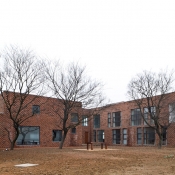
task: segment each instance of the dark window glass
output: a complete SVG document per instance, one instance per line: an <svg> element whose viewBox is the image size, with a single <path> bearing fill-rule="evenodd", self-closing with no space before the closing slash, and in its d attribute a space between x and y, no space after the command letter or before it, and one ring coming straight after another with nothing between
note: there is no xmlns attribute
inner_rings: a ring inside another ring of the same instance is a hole
<svg viewBox="0 0 175 175"><path fill-rule="evenodd" d="M152 128L144 128L144 144L154 144L155 142L155 130Z"/></svg>
<svg viewBox="0 0 175 175"><path fill-rule="evenodd" d="M113 144L120 144L120 138L121 140L120 135L120 129L115 129L117 130L112 130L113 138Z"/></svg>
<svg viewBox="0 0 175 175"><path fill-rule="evenodd" d="M40 129L39 127L31 126L20 126L19 129L19 135L16 142L17 145L38 145L39 143L39 139Z"/></svg>
<svg viewBox="0 0 175 175"><path fill-rule="evenodd" d="M121 126L120 125L121 119L120 112L114 112L113 115L113 127Z"/></svg>
<svg viewBox="0 0 175 175"><path fill-rule="evenodd" d="M62 137L62 131L60 130L53 130L52 133L52 140L55 141L61 141Z"/></svg>
<svg viewBox="0 0 175 175"><path fill-rule="evenodd" d="M76 113L72 113L71 116L71 122L78 122L78 114Z"/></svg>
<svg viewBox="0 0 175 175"><path fill-rule="evenodd" d="M98 142L104 142L104 130L98 130L97 133Z"/></svg>
<svg viewBox="0 0 175 175"><path fill-rule="evenodd" d="M96 130L93 130L93 141L96 142Z"/></svg>
<svg viewBox="0 0 175 175"><path fill-rule="evenodd" d="M72 133L75 134L76 132L76 128L72 128Z"/></svg>
<svg viewBox="0 0 175 175"><path fill-rule="evenodd" d="M33 104L32 109L33 114L39 114L40 112L40 106L38 105L34 105Z"/></svg>
<svg viewBox="0 0 175 175"><path fill-rule="evenodd" d="M108 127L111 127L111 113L108 113Z"/></svg>
<svg viewBox="0 0 175 175"><path fill-rule="evenodd" d="M151 124L151 125L154 124L154 120L156 109L155 107L150 107L150 110L147 109L149 108L144 108L144 125ZM146 122L147 120L147 123Z"/></svg>
<svg viewBox="0 0 175 175"><path fill-rule="evenodd" d="M94 128L100 128L100 115L95 115L94 118Z"/></svg>
<svg viewBox="0 0 175 175"><path fill-rule="evenodd" d="M162 130L162 138L163 136L162 140L163 138L162 143L164 145L166 145L167 137L167 130L168 129L164 128Z"/></svg>
<svg viewBox="0 0 175 175"><path fill-rule="evenodd" d="M140 109L134 109L132 110L131 111L131 125L134 126L141 125L141 114Z"/></svg>
<svg viewBox="0 0 175 175"><path fill-rule="evenodd" d="M142 144L142 129L141 128L137 128L137 144Z"/></svg>

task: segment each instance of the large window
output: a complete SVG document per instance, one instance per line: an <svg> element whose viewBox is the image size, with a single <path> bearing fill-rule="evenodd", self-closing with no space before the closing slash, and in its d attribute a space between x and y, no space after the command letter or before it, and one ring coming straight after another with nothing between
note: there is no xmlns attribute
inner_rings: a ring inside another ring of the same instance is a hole
<svg viewBox="0 0 175 175"><path fill-rule="evenodd" d="M142 129L141 128L137 128L137 144L142 144Z"/></svg>
<svg viewBox="0 0 175 175"><path fill-rule="evenodd" d="M111 127L111 113L108 113L108 127Z"/></svg>
<svg viewBox="0 0 175 175"><path fill-rule="evenodd" d="M112 130L113 138L113 144L120 144L120 139L121 141L120 136L120 129L114 129L116 130Z"/></svg>
<svg viewBox="0 0 175 175"><path fill-rule="evenodd" d="M52 140L55 141L61 141L62 137L62 131L60 130L53 130L52 133Z"/></svg>
<svg viewBox="0 0 175 175"><path fill-rule="evenodd" d="M127 143L127 129L123 129L123 144L126 145Z"/></svg>
<svg viewBox="0 0 175 175"><path fill-rule="evenodd" d="M154 107L150 107L150 111L149 112L149 108L144 108L144 125L151 124L151 125L154 124L154 118L156 110L156 108ZM147 120L147 123L146 122Z"/></svg>
<svg viewBox="0 0 175 175"><path fill-rule="evenodd" d="M71 116L71 122L73 122L77 123L78 121L78 114L76 113L72 113Z"/></svg>
<svg viewBox="0 0 175 175"><path fill-rule="evenodd" d="M144 128L144 144L154 144L155 142L155 130L152 128Z"/></svg>
<svg viewBox="0 0 175 175"><path fill-rule="evenodd" d="M38 105L33 105L32 108L32 113L35 114L40 114L40 106Z"/></svg>
<svg viewBox="0 0 175 175"><path fill-rule="evenodd" d="M134 109L132 110L131 111L131 125L134 126L141 125L141 114L140 109Z"/></svg>
<svg viewBox="0 0 175 175"><path fill-rule="evenodd" d="M94 115L94 119L93 117L94 121L93 120L94 123L94 128L100 128L100 115Z"/></svg>
<svg viewBox="0 0 175 175"><path fill-rule="evenodd" d="M82 126L88 126L88 117L86 116L82 116Z"/></svg>
<svg viewBox="0 0 175 175"><path fill-rule="evenodd" d="M175 122L175 103L171 103L173 104L169 104L169 121L170 123Z"/></svg>
<svg viewBox="0 0 175 175"><path fill-rule="evenodd" d="M97 132L97 136L98 142L104 142L104 138L105 140L104 135L104 130L98 130Z"/></svg>
<svg viewBox="0 0 175 175"><path fill-rule="evenodd" d="M120 112L114 112L113 114L112 112L113 120L113 127L117 127L120 126L121 119Z"/></svg>
<svg viewBox="0 0 175 175"><path fill-rule="evenodd" d="M39 144L39 135L40 129L39 127L29 126L20 126L19 129L19 135L16 142L17 145L35 145Z"/></svg>

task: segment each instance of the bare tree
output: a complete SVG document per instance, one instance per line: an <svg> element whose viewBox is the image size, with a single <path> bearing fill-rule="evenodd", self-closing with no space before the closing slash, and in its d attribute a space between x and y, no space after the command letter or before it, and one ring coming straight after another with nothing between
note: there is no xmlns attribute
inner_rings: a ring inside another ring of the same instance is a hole
<svg viewBox="0 0 175 175"><path fill-rule="evenodd" d="M85 71L85 67L82 67L75 63L71 63L66 69L62 69L56 64L47 68L47 77L49 81L49 87L53 93L54 96L59 100L59 104L52 105L52 107L55 107L54 110L57 115L60 119L59 127L63 131L62 138L59 147L61 150L69 129L74 128L82 123L83 118L82 117L83 113L90 121L90 117L94 114L97 114L101 108L99 108L104 101L102 94L102 89L103 85L99 82L95 81L88 77ZM59 109L63 110L61 113Z"/></svg>
<svg viewBox="0 0 175 175"><path fill-rule="evenodd" d="M37 57L30 50L22 49L16 46L11 46L7 48L2 52L2 58L4 62L4 65L0 71L0 94L4 102L5 109L8 115L4 116L9 120L10 126L5 126L6 132L7 130L9 140L11 144L10 149L13 150L16 141L19 135L19 127L22 123L34 115L29 109L29 107L36 97L36 95L41 95L43 91L43 84L44 80L43 71L43 65L42 61L39 61ZM34 93L35 95L29 97L30 93Z"/></svg>
<svg viewBox="0 0 175 175"><path fill-rule="evenodd" d="M140 110L140 114L144 120L145 124L152 128L154 128L159 138L158 148L161 148L163 139L163 134L167 129L170 125L171 123L174 119L169 120L171 119L169 117L170 113L168 112L173 112L175 108L174 107L169 111L169 103L173 101L170 99L171 95L172 94L167 94L173 90L172 88L174 79L173 78L173 72L169 73L167 71L163 71L157 74L152 72L145 71L141 74L138 74L135 78L131 80L128 86L128 94L130 98L134 101L136 105Z"/></svg>

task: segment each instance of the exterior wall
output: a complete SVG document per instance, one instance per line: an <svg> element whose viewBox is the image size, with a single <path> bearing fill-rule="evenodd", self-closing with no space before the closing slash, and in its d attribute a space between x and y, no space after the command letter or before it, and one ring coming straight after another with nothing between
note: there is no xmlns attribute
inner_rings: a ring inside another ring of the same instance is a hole
<svg viewBox="0 0 175 175"><path fill-rule="evenodd" d="M135 126L131 126L131 110L134 109L138 108L133 101L129 101L127 102L123 102L110 105L102 110L100 113L100 128L94 128L93 125L93 117L92 119L89 123L88 130L89 128L90 138L90 142L94 142L93 135L93 130L97 131L100 130L104 130L105 136L105 140L103 141L109 145L115 145L117 144L113 144L113 135L112 130L116 129L120 129L120 136L121 140L119 145L126 145L124 144L123 143L123 132L122 134L123 129L127 129L127 146L157 146L158 144L159 139L157 134L155 134L155 143L153 144L145 144L144 141L144 128L148 128L148 126L143 124L145 123L144 122L142 118L141 125ZM121 125L117 127L108 127L108 113L111 113L111 121L112 119L112 113L114 112L118 112L120 111L121 113ZM168 127L166 138L167 136L166 146L173 147L175 146L175 123L172 123L169 128ZM175 102L175 92L166 95L170 96L168 97L164 108L162 112L162 114L167 114L167 120L169 117L169 104ZM142 139L141 140L141 144L137 144L137 128L141 128L142 133L141 135ZM84 135L87 130L87 127L83 127L82 135L83 141L84 139ZM99 144L97 140L96 142L98 144Z"/></svg>
<svg viewBox="0 0 175 175"><path fill-rule="evenodd" d="M29 147L33 146L40 147L58 147L60 142L56 141L56 142L52 141L52 136L53 138L52 131L55 130L61 130L60 126L59 128L60 120L59 115L63 116L63 112L61 110L62 109L61 104L57 99L45 97L37 96L31 104L29 104L27 108L24 112L25 116L28 116L32 114L32 106L35 105L39 105L40 107L40 112L39 114L35 114L31 117L24 121L21 125L22 126L36 126L40 128L39 135L39 145L17 145L14 147ZM13 134L13 127L11 127L11 121L8 117L8 114L4 107L4 113L0 115L0 140L1 140L0 144L0 148L8 148L10 147L10 143L8 139L7 131L4 129L7 128L11 130L11 134ZM74 134L71 133L71 129L68 133L63 146L80 146L82 143L82 127L77 125L76 129L76 133ZM60 106L60 110L61 111L57 111L58 115L57 116L55 112L54 114L54 109L51 107L58 105ZM28 102L32 98L33 98L32 94L28 99ZM1 100L0 105L2 102ZM10 136L13 137L13 135ZM68 123L70 122L69 120Z"/></svg>
<svg viewBox="0 0 175 175"><path fill-rule="evenodd" d="M63 146L79 146L88 142L94 142L93 136L93 131L104 130L105 137L104 142L110 145L115 145L138 146L145 146L143 138L144 138L144 128L149 127L144 124L142 119L141 125L135 126L131 126L131 110L138 108L132 100L127 102L123 102L109 105L101 110L100 115L100 128L94 128L93 115L90 119L87 126L82 126L82 124L76 127L76 133L71 133L71 129L68 133L65 141ZM44 147L58 147L60 142L56 142L52 141L52 131L62 129L59 127L60 121L59 117L54 112L54 107L60 106L60 111L57 111L59 115L63 116L63 113L60 101L56 99L52 98L38 96L28 107L24 112L25 116L31 115L32 111L32 105L40 105L40 114L36 114L21 124L21 126L38 126L40 129L40 145L33 145L31 146ZM13 137L13 129L12 125L11 120L8 119L8 114L4 107L2 99L0 98L0 148L8 148L10 144L8 140L7 132L5 128L11 129L11 133L10 137ZM121 122L120 126L116 127L108 127L108 113L111 113L111 120L112 122L112 113L120 111L121 117ZM168 128L167 133L167 146L175 147L175 123L172 123L170 127ZM165 108L163 112L169 113L168 107L170 103L175 102L175 91L174 93L166 94L170 97L166 102ZM113 144L113 130L117 130L115 129L120 129L120 144ZM137 129L141 127L142 133L142 139L141 144L137 144ZM123 129L127 129L127 144L123 144ZM156 134L155 139L155 144L150 146L154 146L158 144L158 137ZM15 147L29 147L29 145L19 146L19 145ZM78 107L78 109L82 110L81 105ZM33 97L32 94L29 99ZM99 145L98 141L95 142Z"/></svg>

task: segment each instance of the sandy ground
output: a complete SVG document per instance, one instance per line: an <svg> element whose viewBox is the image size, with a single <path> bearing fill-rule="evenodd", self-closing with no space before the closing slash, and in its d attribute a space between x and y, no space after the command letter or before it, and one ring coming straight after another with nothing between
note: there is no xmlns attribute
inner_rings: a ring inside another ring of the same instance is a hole
<svg viewBox="0 0 175 175"><path fill-rule="evenodd" d="M119 147L111 147L107 150L101 150L98 148L94 148L93 152L92 150L87 151L85 147L77 148L63 148L61 151L57 148L32 148L16 149L13 151L6 151L0 150L0 175L41 175L175 175L175 148L164 148L160 150L156 148L152 147L123 147L117 146ZM15 165L26 163L38 164L37 166L29 167L25 168L15 167Z"/></svg>

